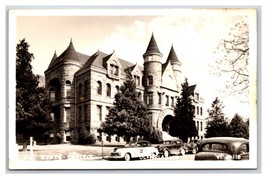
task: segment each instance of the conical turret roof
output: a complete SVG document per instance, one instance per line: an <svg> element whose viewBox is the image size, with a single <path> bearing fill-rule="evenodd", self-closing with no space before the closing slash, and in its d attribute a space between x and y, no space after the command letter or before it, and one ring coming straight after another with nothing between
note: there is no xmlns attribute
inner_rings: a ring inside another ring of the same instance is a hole
<svg viewBox="0 0 267 179"><path fill-rule="evenodd" d="M63 57L65 60L70 59L79 61L77 54L73 45L72 40L71 40L69 45L67 49L63 52L64 56Z"/></svg>
<svg viewBox="0 0 267 179"><path fill-rule="evenodd" d="M154 53L162 55L158 48L156 41L154 37L153 32L152 35L146 51L144 55L142 56L145 56L149 54L156 54Z"/></svg>
<svg viewBox="0 0 267 179"><path fill-rule="evenodd" d="M57 58L56 52L54 55L48 68L50 68L59 63L63 61L67 61L70 60L80 62L79 59L78 55L77 54L73 45L73 44L72 40L71 40L69 45L65 51L58 57Z"/></svg>
<svg viewBox="0 0 267 179"><path fill-rule="evenodd" d="M179 63L181 62L179 61L175 51L173 47L173 44L172 46L168 56L167 61L170 61L171 63L172 64L176 62L180 62Z"/></svg>

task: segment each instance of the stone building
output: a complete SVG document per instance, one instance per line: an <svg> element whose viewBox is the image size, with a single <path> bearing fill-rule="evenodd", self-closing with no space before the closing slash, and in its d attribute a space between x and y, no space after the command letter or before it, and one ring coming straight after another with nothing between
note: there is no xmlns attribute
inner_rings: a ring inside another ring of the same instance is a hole
<svg viewBox="0 0 267 179"><path fill-rule="evenodd" d="M64 52L59 57L55 53L45 73L45 84L53 103L53 109L51 116L55 124L54 130L50 133L50 137L55 143L69 142L74 129L80 129L84 126L100 140L100 135L97 131L101 122L105 120L105 116L108 114L109 108L113 105L114 97L125 78L125 70L130 69L135 80L137 89L142 98L148 106L149 114L154 126L160 130L168 132L169 128L169 122L173 119L174 113L174 105L181 89L181 84L180 80L181 72L181 63L177 57L173 45L171 48L168 56L166 60L162 59L162 55L154 38L153 33L143 57L144 61L144 65L140 66L124 60L117 57L115 51L111 54L107 54L103 52L99 51L90 56L78 52L75 50L72 40ZM197 86L193 84L190 88L196 110L195 121L200 134L195 138L203 138L205 126L205 111L203 107L204 101L200 96ZM106 143L112 143L123 142L123 139L116 136L104 136L103 141Z"/></svg>

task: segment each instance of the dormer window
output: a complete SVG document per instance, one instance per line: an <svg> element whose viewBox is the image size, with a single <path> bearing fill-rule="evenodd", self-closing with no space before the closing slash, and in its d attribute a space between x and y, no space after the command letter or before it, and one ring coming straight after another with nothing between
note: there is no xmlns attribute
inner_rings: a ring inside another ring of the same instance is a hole
<svg viewBox="0 0 267 179"><path fill-rule="evenodd" d="M118 78L120 74L120 67L116 61L114 60L113 60L109 63L108 68L108 76L112 78Z"/></svg>
<svg viewBox="0 0 267 179"><path fill-rule="evenodd" d="M134 79L136 84L136 86L140 86L141 85L141 81L139 76L134 75Z"/></svg>

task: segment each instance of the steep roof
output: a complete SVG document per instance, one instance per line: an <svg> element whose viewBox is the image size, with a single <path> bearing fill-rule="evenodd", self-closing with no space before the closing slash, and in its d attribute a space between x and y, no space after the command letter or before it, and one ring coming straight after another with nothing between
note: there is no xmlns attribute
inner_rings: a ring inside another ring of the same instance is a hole
<svg viewBox="0 0 267 179"><path fill-rule="evenodd" d="M194 90L195 92L196 85L193 85L189 86L189 93L190 95L194 95Z"/></svg>
<svg viewBox="0 0 267 179"><path fill-rule="evenodd" d="M82 66L85 62L89 57L89 56L79 53L76 52L73 44L72 40L71 40L69 45L65 51L59 56L57 57L55 53L49 65L48 69L51 68L57 64L64 61L76 61L80 63Z"/></svg>
<svg viewBox="0 0 267 179"><path fill-rule="evenodd" d="M82 71L88 68L95 67L105 70L106 70L106 63L110 56L112 56L113 53L109 55L103 52L98 50L98 51L91 56L85 63L81 69L78 71ZM122 75L126 74L124 70L135 65L135 64L129 62L118 58L119 61L121 65L122 71ZM139 68L142 72L143 68L143 67L139 67Z"/></svg>
<svg viewBox="0 0 267 179"><path fill-rule="evenodd" d="M151 54L157 53L162 55L161 52L160 52L155 39L153 33L152 34L152 35L146 51L143 56L143 57L147 55L148 54L153 53Z"/></svg>
<svg viewBox="0 0 267 179"><path fill-rule="evenodd" d="M173 44L171 48L171 49L167 58L167 61L171 61L172 64L176 62L179 62L180 63L177 56L175 51L173 47Z"/></svg>

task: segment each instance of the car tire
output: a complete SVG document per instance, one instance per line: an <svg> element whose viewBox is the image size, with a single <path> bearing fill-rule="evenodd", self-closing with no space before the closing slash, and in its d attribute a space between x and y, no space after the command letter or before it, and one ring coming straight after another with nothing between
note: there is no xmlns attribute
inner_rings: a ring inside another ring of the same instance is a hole
<svg viewBox="0 0 267 179"><path fill-rule="evenodd" d="M131 159L131 155L128 153L126 153L124 157L125 162L126 161L130 161Z"/></svg>
<svg viewBox="0 0 267 179"><path fill-rule="evenodd" d="M153 159L157 158L156 157L156 154L154 153L152 153L150 158Z"/></svg>
<svg viewBox="0 0 267 179"><path fill-rule="evenodd" d="M169 157L170 154L168 150L164 150L163 155L165 158Z"/></svg>

